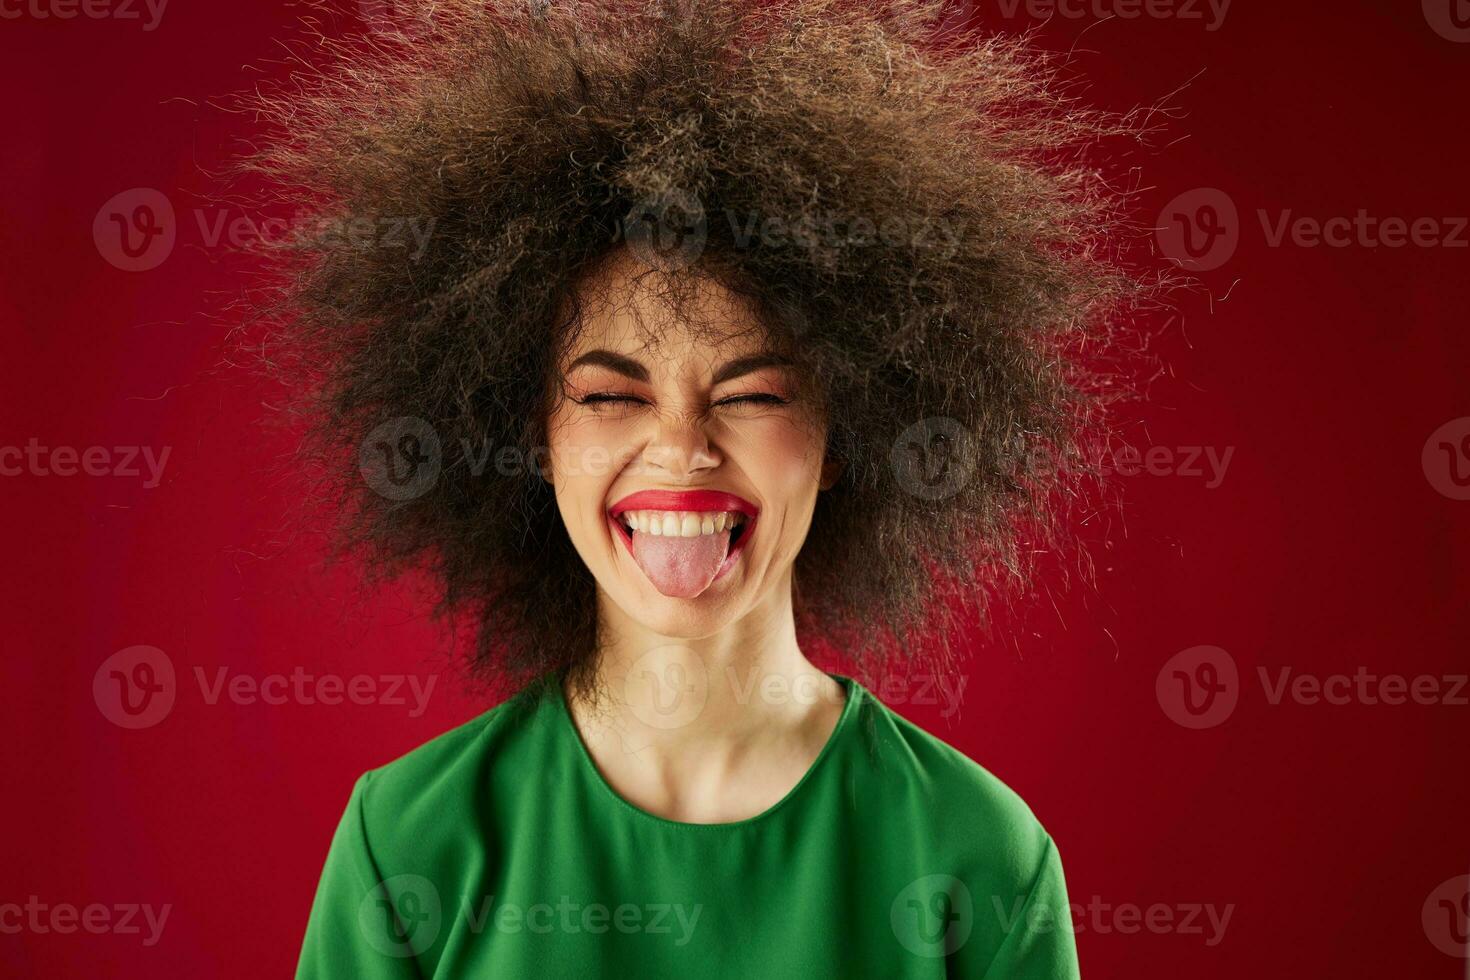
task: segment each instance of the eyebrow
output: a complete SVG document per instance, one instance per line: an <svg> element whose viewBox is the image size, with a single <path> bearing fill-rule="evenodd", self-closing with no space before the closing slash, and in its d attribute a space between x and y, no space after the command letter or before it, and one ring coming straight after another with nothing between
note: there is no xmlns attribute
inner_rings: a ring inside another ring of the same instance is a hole
<svg viewBox="0 0 1470 980"><path fill-rule="evenodd" d="M580 366L601 366L634 380L647 383L651 378L646 366L629 356L605 349L595 349L579 356L568 366L568 373ZM712 384L718 384L766 367L791 365L790 359L771 352L762 352L733 359L721 365L714 375Z"/></svg>

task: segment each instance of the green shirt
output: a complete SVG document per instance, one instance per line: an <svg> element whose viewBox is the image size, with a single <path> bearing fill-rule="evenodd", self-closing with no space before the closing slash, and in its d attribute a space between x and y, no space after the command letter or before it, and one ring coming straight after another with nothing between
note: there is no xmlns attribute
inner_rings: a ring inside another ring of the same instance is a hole
<svg viewBox="0 0 1470 980"><path fill-rule="evenodd" d="M779 802L750 819L720 824L688 824L656 817L622 799L603 779L586 751L557 684L539 685L358 779L332 842L307 927L297 977L679 978L857 977L1075 978L1079 972L1063 874L1056 846L1024 802L994 776L950 746L897 715L853 679L834 675L847 691L846 705L826 745L801 781Z"/></svg>

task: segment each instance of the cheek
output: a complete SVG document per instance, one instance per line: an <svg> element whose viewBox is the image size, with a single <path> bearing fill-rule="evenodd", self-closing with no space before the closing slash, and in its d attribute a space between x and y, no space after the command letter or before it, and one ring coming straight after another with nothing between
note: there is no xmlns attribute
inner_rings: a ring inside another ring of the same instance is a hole
<svg viewBox="0 0 1470 980"><path fill-rule="evenodd" d="M571 416L553 420L548 446L554 482L561 494L564 483L567 488L594 486L608 481L616 471L615 461L621 457L620 450L626 443L625 426L616 421L589 417L575 418Z"/></svg>
<svg viewBox="0 0 1470 980"><path fill-rule="evenodd" d="M793 536L804 536L807 521L805 515L814 504L818 493L825 440L786 420L773 420L759 424L751 423L747 432L743 432L739 452L740 468L767 501L777 505L780 514L780 533L776 536L783 541L777 548L782 554L799 545Z"/></svg>
<svg viewBox="0 0 1470 980"><path fill-rule="evenodd" d="M819 474L825 447L825 439L809 425L793 419L774 417L742 422L736 429L732 445L738 445L747 468L771 480L802 486Z"/></svg>
<svg viewBox="0 0 1470 980"><path fill-rule="evenodd" d="M553 488L558 506L568 530L579 537L588 521L588 514L602 497L602 487L607 483L606 447L592 428L579 421L559 421L549 435L547 448Z"/></svg>

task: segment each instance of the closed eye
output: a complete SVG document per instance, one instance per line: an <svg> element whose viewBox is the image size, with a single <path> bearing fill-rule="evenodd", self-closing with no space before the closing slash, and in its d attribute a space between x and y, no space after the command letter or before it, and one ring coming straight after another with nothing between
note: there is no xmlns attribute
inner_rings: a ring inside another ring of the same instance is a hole
<svg viewBox="0 0 1470 980"><path fill-rule="evenodd" d="M788 404L790 400L768 393L756 393L725 398L713 405L752 404L772 404L781 405ZM626 403L645 404L644 400L637 397L612 393L592 393L574 401L578 404L586 405L606 404L622 402Z"/></svg>
<svg viewBox="0 0 1470 980"><path fill-rule="evenodd" d="M714 404L720 405L744 403L757 404L775 404L782 405L787 404L789 400L769 393L757 393L748 395L734 396L722 400Z"/></svg>
<svg viewBox="0 0 1470 980"><path fill-rule="evenodd" d="M622 402L642 403L642 400L632 396L620 395L609 393L593 393L574 400L578 404L592 404Z"/></svg>

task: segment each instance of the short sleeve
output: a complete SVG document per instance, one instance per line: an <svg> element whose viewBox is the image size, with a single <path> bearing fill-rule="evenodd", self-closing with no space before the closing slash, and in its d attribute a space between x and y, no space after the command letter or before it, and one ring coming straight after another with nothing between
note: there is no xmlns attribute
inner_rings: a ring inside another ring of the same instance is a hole
<svg viewBox="0 0 1470 980"><path fill-rule="evenodd" d="M337 978L360 980L403 980L420 977L414 954L434 939L425 927L432 925L437 933L437 921L427 923L423 914L428 904L424 889L413 880L382 880L368 843L362 807L372 773L359 777L332 840L310 913L296 973L298 980ZM437 919L437 900L433 904Z"/></svg>
<svg viewBox="0 0 1470 980"><path fill-rule="evenodd" d="M1054 843L1048 835L1039 867L1020 911L1010 918L1005 939L983 975L984 980L1079 980L1080 974L1066 885L1060 858Z"/></svg>

